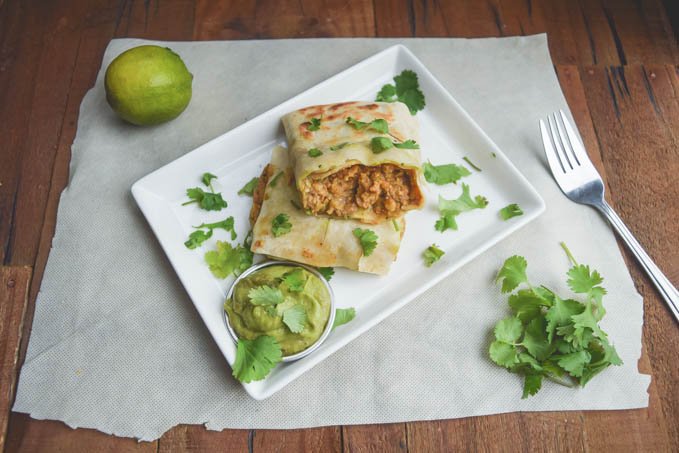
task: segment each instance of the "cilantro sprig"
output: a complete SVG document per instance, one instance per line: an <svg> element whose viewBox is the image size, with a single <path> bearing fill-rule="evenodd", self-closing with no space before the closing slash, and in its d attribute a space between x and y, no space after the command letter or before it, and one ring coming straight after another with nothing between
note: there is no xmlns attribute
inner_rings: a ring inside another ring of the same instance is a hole
<svg viewBox="0 0 679 453"><path fill-rule="evenodd" d="M223 279L232 274L238 276L252 265L253 261L253 254L248 247L239 244L234 247L228 242L217 241L216 245L217 249L206 252L204 258L212 273L218 278Z"/></svg>
<svg viewBox="0 0 679 453"><path fill-rule="evenodd" d="M389 102L399 101L407 105L412 115L414 115L425 107L426 104L424 94L420 89L417 74L411 70L404 70L398 75L394 77L394 84L388 84L383 86L376 96L376 101Z"/></svg>
<svg viewBox="0 0 679 453"><path fill-rule="evenodd" d="M197 230L191 233L188 240L184 243L187 248L194 249L199 246L213 235L213 230L219 228L231 232L231 240L235 240L237 236L234 227L234 218L231 216L224 220L212 223L204 223L198 226L194 226ZM206 228L206 231L202 230Z"/></svg>
<svg viewBox="0 0 679 453"><path fill-rule="evenodd" d="M470 187L466 184L462 183L462 193L457 199L447 200L439 195L438 209L441 217L435 222L435 230L443 232L449 229L454 230L458 229L456 218L460 213L476 209L483 209L488 205L488 201L485 197L478 195L472 198L470 194Z"/></svg>
<svg viewBox="0 0 679 453"><path fill-rule="evenodd" d="M227 202L222 197L221 193L215 193L212 184L212 179L216 179L218 177L208 172L202 175L201 182L210 189L210 193L205 191L199 187L189 188L186 192L187 196L190 200L181 204L183 206L188 205L196 202L202 209L210 211L219 211L222 209L227 207Z"/></svg>
<svg viewBox="0 0 679 453"><path fill-rule="evenodd" d="M566 386L584 386L596 375L611 365L621 365L622 361L598 323L606 313L601 302L606 291L601 285L603 279L598 272L576 262L565 245L561 243L573 265L567 272L568 277L567 284L573 292L582 296L580 300L561 297L548 288L531 284L526 273L527 265L525 258L517 255L507 259L498 273L497 280L502 282L502 293L510 293L519 288L517 292L509 296L509 305L513 314L497 323L494 330L495 340L490 344L489 353L491 360L513 372L524 376L523 398L536 394L540 389L545 378Z"/></svg>
<svg viewBox="0 0 679 453"><path fill-rule="evenodd" d="M378 236L373 230L357 228L353 230L353 233L358 239L362 248L364 257L370 256L376 248L378 241Z"/></svg>
<svg viewBox="0 0 679 453"><path fill-rule="evenodd" d="M443 185L451 183L457 183L457 181L463 177L471 175L471 172L465 167L461 165L452 164L434 165L427 161L423 166L424 177L427 182L439 185Z"/></svg>

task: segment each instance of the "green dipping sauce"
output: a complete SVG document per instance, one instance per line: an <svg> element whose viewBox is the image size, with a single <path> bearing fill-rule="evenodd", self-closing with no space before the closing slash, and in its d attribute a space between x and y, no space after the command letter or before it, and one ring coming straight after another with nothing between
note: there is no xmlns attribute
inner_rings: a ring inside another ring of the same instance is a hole
<svg viewBox="0 0 679 453"><path fill-rule="evenodd" d="M293 355L306 349L317 341L323 333L330 317L331 301L329 292L324 282L317 276L305 269L297 266L273 265L259 269L240 280L235 287L231 298L226 301L224 307L229 319L230 325L239 338L253 340L262 335L272 336L279 343L284 356ZM283 295L284 301L276 305L275 315L270 314L264 306L252 304L248 294L250 290L264 285L279 289ZM287 309L299 304L306 309L306 320L303 331L294 334L283 321L282 313ZM304 283L302 290L297 292L291 291L287 284L283 282L283 276L297 269L301 270Z"/></svg>

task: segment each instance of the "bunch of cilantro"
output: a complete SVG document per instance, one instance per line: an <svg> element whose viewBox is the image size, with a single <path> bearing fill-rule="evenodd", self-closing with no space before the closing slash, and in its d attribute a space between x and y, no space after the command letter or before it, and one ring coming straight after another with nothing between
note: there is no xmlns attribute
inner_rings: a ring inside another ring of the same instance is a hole
<svg viewBox="0 0 679 453"><path fill-rule="evenodd" d="M568 387L583 386L599 373L611 365L621 365L622 361L605 333L598 324L605 314L602 300L607 291L601 286L603 279L599 273L588 266L577 263L565 244L561 243L572 264L567 273L567 284L573 292L581 296L579 300L563 298L544 286L535 286L530 283L526 273L527 263L525 258L516 255L507 259L498 274L497 280L502 282L502 293L510 293L519 289L508 297L513 315L498 322L494 330L495 339L489 347L490 358L497 364L513 372L524 376L523 399L535 394L540 390L544 377Z"/></svg>

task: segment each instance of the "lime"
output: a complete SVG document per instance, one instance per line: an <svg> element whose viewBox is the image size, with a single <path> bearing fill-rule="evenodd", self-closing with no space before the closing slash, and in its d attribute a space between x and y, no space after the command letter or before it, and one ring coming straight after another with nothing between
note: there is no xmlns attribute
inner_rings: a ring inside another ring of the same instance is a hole
<svg viewBox="0 0 679 453"><path fill-rule="evenodd" d="M192 94L192 81L193 77L178 54L167 48L151 45L144 45L127 50L115 58L108 67L105 76L105 87L107 100L112 109L124 120L139 126L159 124L173 119L183 112L190 101Z"/></svg>

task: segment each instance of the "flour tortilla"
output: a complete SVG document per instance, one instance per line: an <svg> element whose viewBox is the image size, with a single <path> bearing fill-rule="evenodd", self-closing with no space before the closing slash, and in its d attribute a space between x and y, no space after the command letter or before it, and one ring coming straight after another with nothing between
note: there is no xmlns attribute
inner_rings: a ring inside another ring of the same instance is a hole
<svg viewBox="0 0 679 453"><path fill-rule="evenodd" d="M309 215L300 208L300 199L294 183L294 177L287 148L278 146L273 150L271 162L262 175L269 175L265 183L264 199L258 213L255 208L251 219L255 220L253 231L252 251L275 258L298 262L318 267L343 267L358 271L382 275L387 274L391 264L396 258L405 228L405 221L403 217L373 225L368 225L352 220L343 220ZM352 231L357 228L370 229L378 236L377 246L371 255L363 257L363 251L359 241ZM280 214L286 214L292 226L291 231L278 237L274 236L272 230L273 219ZM270 184L275 180L275 186Z"/></svg>
<svg viewBox="0 0 679 453"><path fill-rule="evenodd" d="M406 170L411 174L412 190L415 199L414 203L404 207L404 211L421 208L424 203L421 186L421 155L419 149L401 149L394 147L379 153L373 152L370 143L373 137L386 137L396 143L412 140L419 142L419 127L416 119L405 104L398 102L391 103L381 102L346 102L342 103L307 107L287 114L282 119L290 149L290 154L294 171L295 181L301 197L302 206L308 208L309 204L307 195L311 181L325 178L345 168L358 164L370 167L385 164L390 164ZM368 123L376 119L383 119L388 123L389 135L374 130L368 127L358 130L346 123L348 117ZM385 220L388 216L376 213L371 209L359 209L348 217L367 223L377 223ZM310 132L309 126L314 118L320 118L320 129ZM309 149L318 148L323 154L317 157L309 156ZM341 149L331 149L340 145Z"/></svg>

